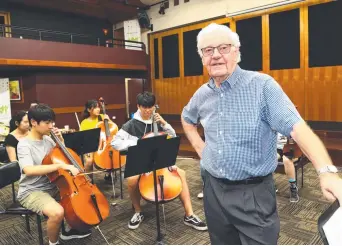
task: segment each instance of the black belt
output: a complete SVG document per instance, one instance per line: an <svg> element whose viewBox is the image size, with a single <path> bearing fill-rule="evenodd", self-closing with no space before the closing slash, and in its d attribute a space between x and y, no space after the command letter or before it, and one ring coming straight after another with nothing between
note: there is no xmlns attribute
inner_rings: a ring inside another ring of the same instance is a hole
<svg viewBox="0 0 342 246"><path fill-rule="evenodd" d="M218 181L223 183L227 185L240 185L257 184L263 182L265 179L272 175L273 174L269 174L269 175L258 177L253 177L242 180L237 180L235 181L226 179L218 178L217 179Z"/></svg>

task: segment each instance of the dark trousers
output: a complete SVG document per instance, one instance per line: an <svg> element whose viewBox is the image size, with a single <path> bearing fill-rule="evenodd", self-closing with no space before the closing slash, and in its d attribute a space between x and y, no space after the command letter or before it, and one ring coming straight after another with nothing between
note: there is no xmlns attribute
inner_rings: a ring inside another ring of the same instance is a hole
<svg viewBox="0 0 342 246"><path fill-rule="evenodd" d="M265 177L263 181L257 184L227 184L221 180L213 177L207 171L203 170L202 175L204 183L204 208L211 244L216 245L256 245L269 244L273 245L277 244L278 237L280 229L280 223L277 211L276 198L274 185L274 181L272 175Z"/></svg>

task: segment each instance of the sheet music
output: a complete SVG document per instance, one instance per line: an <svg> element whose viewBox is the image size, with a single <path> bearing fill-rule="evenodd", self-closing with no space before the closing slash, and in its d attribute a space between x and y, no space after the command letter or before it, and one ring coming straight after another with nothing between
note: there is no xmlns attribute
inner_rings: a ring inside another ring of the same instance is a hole
<svg viewBox="0 0 342 246"><path fill-rule="evenodd" d="M342 241L342 209L340 206L335 212L325 224L324 223L323 229L329 243L329 245L341 245Z"/></svg>

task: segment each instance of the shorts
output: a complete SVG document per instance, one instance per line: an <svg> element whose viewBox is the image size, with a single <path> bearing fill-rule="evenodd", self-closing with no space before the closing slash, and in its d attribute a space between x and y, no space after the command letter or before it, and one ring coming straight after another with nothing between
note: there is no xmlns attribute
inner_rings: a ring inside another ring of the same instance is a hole
<svg viewBox="0 0 342 246"><path fill-rule="evenodd" d="M58 189L53 189L55 190L39 191L34 191L19 201L22 206L40 215L43 215L43 209L51 203L56 203L56 201L60 198Z"/></svg>
<svg viewBox="0 0 342 246"><path fill-rule="evenodd" d="M283 150L281 149L277 149L277 157L278 161L282 162L283 161L282 157L283 159Z"/></svg>

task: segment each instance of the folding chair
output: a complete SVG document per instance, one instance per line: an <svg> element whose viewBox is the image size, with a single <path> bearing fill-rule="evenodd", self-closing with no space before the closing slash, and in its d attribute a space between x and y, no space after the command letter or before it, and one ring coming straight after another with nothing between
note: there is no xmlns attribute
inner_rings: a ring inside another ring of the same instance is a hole
<svg viewBox="0 0 342 246"><path fill-rule="evenodd" d="M0 166L0 189L12 184L12 189L13 203L3 211L0 211L0 214L19 215L25 217L26 223L26 228L29 233L31 232L30 228L29 217L31 215L36 215L38 233L39 237L39 244L42 245L43 243L43 236L41 223L41 219L40 215L36 213L21 206L19 202L16 199L14 187L14 183L20 179L21 174L19 165L17 161L11 162Z"/></svg>

